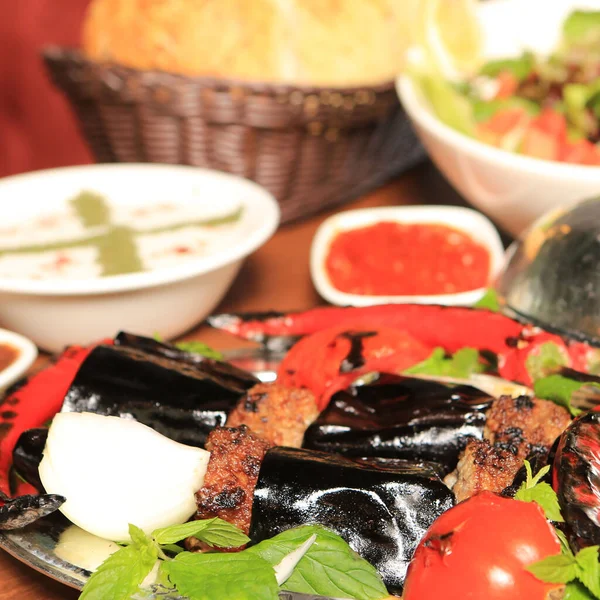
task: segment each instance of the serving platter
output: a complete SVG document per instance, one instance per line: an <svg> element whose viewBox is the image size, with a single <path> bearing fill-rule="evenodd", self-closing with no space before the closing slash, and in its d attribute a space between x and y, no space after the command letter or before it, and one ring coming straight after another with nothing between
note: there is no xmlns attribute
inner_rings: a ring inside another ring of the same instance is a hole
<svg viewBox="0 0 600 600"><path fill-rule="evenodd" d="M0 532L0 548L28 566L55 580L75 589L82 589L92 572L118 547L114 544L92 535L72 524L61 513L56 512L22 529ZM276 369L284 354L271 352L261 348L243 349L224 352L224 359L240 368L252 372L263 382L273 381L276 377ZM183 600L179 595L159 586L154 586L147 592L141 592L133 598L137 600ZM280 598L284 600L333 600L322 597L281 591Z"/></svg>

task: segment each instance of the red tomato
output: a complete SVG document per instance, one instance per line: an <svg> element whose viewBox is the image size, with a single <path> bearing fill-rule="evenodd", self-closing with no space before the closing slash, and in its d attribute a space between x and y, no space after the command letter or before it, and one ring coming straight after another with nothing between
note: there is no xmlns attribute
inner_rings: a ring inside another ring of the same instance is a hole
<svg viewBox="0 0 600 600"><path fill-rule="evenodd" d="M541 129L536 125L533 122L526 131L521 144L521 153L527 156L548 160L558 160L560 155L560 144L551 134Z"/></svg>
<svg viewBox="0 0 600 600"><path fill-rule="evenodd" d="M561 159L565 162L586 165L600 165L600 153L594 144L587 140L579 140L572 142L568 142L563 146Z"/></svg>
<svg viewBox="0 0 600 600"><path fill-rule="evenodd" d="M534 126L540 130L548 134L560 144L564 144L567 139L567 122L564 115L551 108L545 108L534 121Z"/></svg>
<svg viewBox="0 0 600 600"><path fill-rule="evenodd" d="M500 146L505 136L517 128L522 126L529 121L529 117L526 111L522 108L518 107L502 109L497 112L489 119L479 124L477 131L478 138L489 144L496 146Z"/></svg>
<svg viewBox="0 0 600 600"><path fill-rule="evenodd" d="M519 86L519 82L515 76L509 71L503 71L497 76L497 81L499 85L498 90L496 94L496 99L506 99L512 97L516 92Z"/></svg>
<svg viewBox="0 0 600 600"><path fill-rule="evenodd" d="M546 557L560 553L560 545L552 527L547 521L538 505L500 497L490 492L483 492L449 510L435 521L418 547L409 568L403 595L404 600L427 600L437 598L449 600L546 600L549 593L561 585L542 583L524 568Z"/></svg>

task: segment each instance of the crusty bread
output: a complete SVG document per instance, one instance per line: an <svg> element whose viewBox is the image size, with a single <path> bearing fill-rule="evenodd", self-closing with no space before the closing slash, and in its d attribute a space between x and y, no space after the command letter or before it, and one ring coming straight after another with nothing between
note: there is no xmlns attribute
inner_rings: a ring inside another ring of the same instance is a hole
<svg viewBox="0 0 600 600"><path fill-rule="evenodd" d="M224 77L237 79L288 83L297 85L342 86L367 85L391 81L400 69L410 30L411 9L419 0L92 0L84 25L83 50L91 60L115 63L143 70L161 70L189 75Z"/></svg>

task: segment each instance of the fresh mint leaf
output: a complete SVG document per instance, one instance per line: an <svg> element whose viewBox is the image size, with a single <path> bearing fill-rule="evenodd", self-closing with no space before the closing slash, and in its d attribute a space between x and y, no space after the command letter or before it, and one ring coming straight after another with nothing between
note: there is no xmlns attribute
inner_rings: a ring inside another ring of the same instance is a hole
<svg viewBox="0 0 600 600"><path fill-rule="evenodd" d="M130 545L136 546L140 549L148 548L154 546L151 538L145 534L145 532L133 524L129 524L129 533L131 540Z"/></svg>
<svg viewBox="0 0 600 600"><path fill-rule="evenodd" d="M450 357L447 357L443 348L435 348L430 356L423 361L405 371L406 374L421 374L425 375L450 377L462 379L466 379L474 373L479 373L484 370L484 366L479 359L479 354L477 350L470 348L463 348Z"/></svg>
<svg viewBox="0 0 600 600"><path fill-rule="evenodd" d="M494 312L500 312L500 305L498 296L497 292L492 287L486 290L484 295L474 306L474 308L481 309L485 309Z"/></svg>
<svg viewBox="0 0 600 600"><path fill-rule="evenodd" d="M598 545L582 549L575 557L569 550L561 555L548 557L528 567L527 570L540 580L549 583L561 583L568 584L564 598L571 598L571 600L600 599L600 568L598 550Z"/></svg>
<svg viewBox="0 0 600 600"><path fill-rule="evenodd" d="M582 549L575 558L579 571L578 578L585 586L596 598L600 598L600 567L598 551L599 546L593 546Z"/></svg>
<svg viewBox="0 0 600 600"><path fill-rule="evenodd" d="M563 554L572 556L573 554L571 550L570 545L566 536L560 529L555 528L555 533L559 540L561 546L561 550Z"/></svg>
<svg viewBox="0 0 600 600"><path fill-rule="evenodd" d="M562 554L550 556L534 564L527 567L527 570L533 574L539 580L549 583L567 583L576 579L578 575L578 569L576 561L573 556L569 556Z"/></svg>
<svg viewBox="0 0 600 600"><path fill-rule="evenodd" d="M211 546L223 548L236 548L247 544L250 540L243 532L233 525L218 518L192 521L187 523L181 524L159 529L153 532L153 537L158 544L174 544L189 537L195 537Z"/></svg>
<svg viewBox="0 0 600 600"><path fill-rule="evenodd" d="M559 369L568 364L568 357L563 349L553 342L547 342L540 345L538 349L527 357L525 364L527 370L533 382L553 374Z"/></svg>
<svg viewBox="0 0 600 600"><path fill-rule="evenodd" d="M215 360L223 360L223 354L220 352L199 341L186 341L182 342L176 343L176 347L182 351L200 355Z"/></svg>
<svg viewBox="0 0 600 600"><path fill-rule="evenodd" d="M557 495L549 484L540 481L550 470L550 465L545 466L533 477L530 462L525 459L524 463L527 473L526 481L522 483L515 495L515 499L527 502L536 502L543 510L547 519L557 522L565 522L561 514Z"/></svg>
<svg viewBox="0 0 600 600"><path fill-rule="evenodd" d="M577 581L574 581L567 584L564 595L563 600L596 600L594 597L587 589L584 585Z"/></svg>
<svg viewBox="0 0 600 600"><path fill-rule="evenodd" d="M582 382L571 379L558 374L554 374L537 380L534 384L534 390L535 396L541 399L549 400L567 409L572 416L578 416L582 411L571 404L572 397L573 393L585 385L593 385L586 382Z"/></svg>
<svg viewBox="0 0 600 600"><path fill-rule="evenodd" d="M244 552L257 554L274 566L280 562L282 558L297 548L313 535L317 536L315 541L297 565L293 573L283 586L286 590L303 593L360 600L378 600L388 596L387 590L375 568L353 551L340 536L319 526L303 526L286 531L247 550Z"/></svg>
<svg viewBox="0 0 600 600"><path fill-rule="evenodd" d="M178 544L162 544L160 549L164 552L167 552L175 555L180 554L180 553L185 551L183 547L176 545Z"/></svg>
<svg viewBox="0 0 600 600"><path fill-rule="evenodd" d="M132 540L131 544L118 550L106 559L90 577L83 589L80 600L129 600L153 568L158 558L158 547L137 527L130 525L129 530Z"/></svg>
<svg viewBox="0 0 600 600"><path fill-rule="evenodd" d="M175 347L182 351L203 356L207 358L221 361L225 359L222 353L214 349L202 342L194 340L189 341L176 342ZM155 333L153 337L157 342L164 343L164 340L159 333Z"/></svg>
<svg viewBox="0 0 600 600"><path fill-rule="evenodd" d="M163 563L162 568L168 575L170 581L177 589L179 593L191 600L222 600L226 599L245 600L278 600L278 587L272 565L257 555L246 551L238 553L219 553L199 554L186 552L179 555L172 561Z"/></svg>

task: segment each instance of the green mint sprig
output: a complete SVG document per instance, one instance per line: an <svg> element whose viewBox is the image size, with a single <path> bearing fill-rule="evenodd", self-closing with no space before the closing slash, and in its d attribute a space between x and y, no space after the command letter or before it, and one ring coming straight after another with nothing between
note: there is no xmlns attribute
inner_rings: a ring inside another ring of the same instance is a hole
<svg viewBox="0 0 600 600"><path fill-rule="evenodd" d="M561 583L566 584L565 599L578 600L587 600L600 599L600 577L599 546L593 546L582 549L575 555L568 549L564 549L562 554L548 557L526 568L539 580L550 583Z"/></svg>
<svg viewBox="0 0 600 600"><path fill-rule="evenodd" d="M600 566L598 550L598 546L584 548L575 555L570 548L567 538L561 530L555 528L555 532L560 542L561 548L561 554L551 556L526 567L537 579L548 583L565 584L565 594L562 600L600 600ZM524 461L527 474L527 478L515 495L516 500L535 502L540 505L549 521L564 522L561 513L557 495L549 484L540 480L550 471L550 466L543 467L534 477L529 461Z"/></svg>
<svg viewBox="0 0 600 600"><path fill-rule="evenodd" d="M217 518L157 529L149 536L134 526L130 526L132 542L111 555L88 580L81 597L85 600L128 600L158 563L157 581L192 600L221 600L226 597L241 600L277 600L280 589L319 595L343 597L358 600L379 600L389 595L375 568L353 551L341 537L319 526L304 526L289 530L243 551L232 553L190 553L174 544L192 535L209 545L232 548L242 546L250 540L239 529ZM305 549L288 578L279 587L275 571L284 559L304 545ZM312 544L306 545L307 540L314 536ZM176 554L173 559L167 554Z"/></svg>
<svg viewBox="0 0 600 600"><path fill-rule="evenodd" d="M424 375L452 377L462 379L467 379L471 374L484 372L485 366L480 361L480 356L478 351L472 348L462 348L449 358L443 348L435 348L430 356L423 361L406 370L404 374L420 374Z"/></svg>
<svg viewBox="0 0 600 600"><path fill-rule="evenodd" d="M525 460L524 464L527 474L526 481L522 483L515 495L515 499L527 502L536 502L543 510L547 519L557 522L565 522L561 514L557 495L549 484L540 480L550 471L550 465L545 466L533 477L531 465L529 461Z"/></svg>
<svg viewBox="0 0 600 600"><path fill-rule="evenodd" d="M572 416L577 417L582 411L572 405L572 397L574 393L584 386L599 388L600 385L594 382L580 381L565 376L560 374L554 374L538 380L534 383L534 390L536 397L552 401L568 410Z"/></svg>
<svg viewBox="0 0 600 600"><path fill-rule="evenodd" d="M222 361L224 359L223 354L204 343L196 340L192 340L188 341L184 341L173 344L181 351L203 356L206 358ZM158 342L164 342L164 340L160 334L155 333L153 337Z"/></svg>
<svg viewBox="0 0 600 600"><path fill-rule="evenodd" d="M131 542L118 550L106 559L92 575L84 587L80 598L84 600L129 600L159 561L170 561L164 551L173 553L172 545L188 537L193 536L212 546L217 538L223 548L238 547L248 542L249 538L234 526L219 519L212 519L157 529L150 537L135 525L129 524Z"/></svg>

